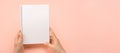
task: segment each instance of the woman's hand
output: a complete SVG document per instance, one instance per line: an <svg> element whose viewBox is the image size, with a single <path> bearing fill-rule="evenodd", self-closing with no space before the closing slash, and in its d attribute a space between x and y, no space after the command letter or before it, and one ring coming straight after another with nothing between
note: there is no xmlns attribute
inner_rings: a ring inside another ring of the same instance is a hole
<svg viewBox="0 0 120 53"><path fill-rule="evenodd" d="M59 40L56 36L52 29L50 27L50 43L47 44L48 46L55 50L56 53L66 53Z"/></svg>
<svg viewBox="0 0 120 53"><path fill-rule="evenodd" d="M23 53L24 48L23 45L23 36L20 30L17 34L16 38L15 36L14 48L14 53Z"/></svg>

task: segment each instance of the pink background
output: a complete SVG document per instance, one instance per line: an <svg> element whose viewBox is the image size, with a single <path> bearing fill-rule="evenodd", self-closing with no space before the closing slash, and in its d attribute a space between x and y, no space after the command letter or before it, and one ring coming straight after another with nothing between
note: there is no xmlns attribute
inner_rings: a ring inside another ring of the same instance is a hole
<svg viewBox="0 0 120 53"><path fill-rule="evenodd" d="M16 34L20 28L20 7L18 7L22 4L50 4L50 13L51 11L50 18L50 23L57 36L60 40L67 53L120 53L120 1L118 0L48 0L26 0L22 1L14 0L1 0L0 3L0 53L13 53L14 43L14 38L16 35ZM25 53L50 53L49 51L53 52L51 50L44 47L40 47L38 48L33 48L25 49Z"/></svg>

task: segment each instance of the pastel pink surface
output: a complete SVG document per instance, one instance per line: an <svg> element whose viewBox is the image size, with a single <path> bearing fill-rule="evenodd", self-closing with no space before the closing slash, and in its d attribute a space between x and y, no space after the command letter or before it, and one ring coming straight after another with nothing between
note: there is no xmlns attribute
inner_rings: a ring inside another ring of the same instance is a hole
<svg viewBox="0 0 120 53"><path fill-rule="evenodd" d="M22 1L12 0L2 0L0 3L0 43L0 53L13 53L14 39L14 38L16 35L16 34L20 28L20 18L19 5L22 4L44 4L49 3L51 8L50 11L51 11L50 18L50 23L60 41L67 52L68 53L120 53L120 32L120 9L120 1L118 0L73 0L48 0L26 0ZM39 48L33 48L27 49L26 48L25 53L48 53L48 49L43 47ZM49 51L51 51L50 49Z"/></svg>

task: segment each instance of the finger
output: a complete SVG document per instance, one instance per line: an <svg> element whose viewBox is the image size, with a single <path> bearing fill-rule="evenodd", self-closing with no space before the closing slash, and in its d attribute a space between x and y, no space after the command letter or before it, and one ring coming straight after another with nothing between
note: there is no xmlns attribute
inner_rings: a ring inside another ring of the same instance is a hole
<svg viewBox="0 0 120 53"><path fill-rule="evenodd" d="M53 44L54 44L57 38L56 39L55 34L51 28L50 29L50 43Z"/></svg>
<svg viewBox="0 0 120 53"><path fill-rule="evenodd" d="M54 40L52 36L50 36L50 43L53 44L54 42Z"/></svg>
<svg viewBox="0 0 120 53"><path fill-rule="evenodd" d="M49 31L50 31L50 36L55 39L56 39L56 37L54 31L52 29L51 27Z"/></svg>
<svg viewBox="0 0 120 53"><path fill-rule="evenodd" d="M52 29L52 28L49 29L50 33L50 36L53 36L54 34L53 30Z"/></svg>
<svg viewBox="0 0 120 53"><path fill-rule="evenodd" d="M15 42L14 43L15 47L21 47L22 45L22 41L23 43L22 39L22 35L21 31L19 31L16 36L15 38Z"/></svg>
<svg viewBox="0 0 120 53"><path fill-rule="evenodd" d="M19 33L20 31L16 34L15 38L15 42L16 44L19 40L19 35L20 37Z"/></svg>
<svg viewBox="0 0 120 53"><path fill-rule="evenodd" d="M17 41L21 41L22 43L22 39L23 39L21 31L19 31L17 35Z"/></svg>
<svg viewBox="0 0 120 53"><path fill-rule="evenodd" d="M19 40L22 41L23 41L23 36L20 30L19 35Z"/></svg>
<svg viewBox="0 0 120 53"><path fill-rule="evenodd" d="M17 35L17 39L16 44L21 45L22 45L23 39L23 37L21 36L23 36L20 30Z"/></svg>
<svg viewBox="0 0 120 53"><path fill-rule="evenodd" d="M59 40L56 36L52 29L50 27L50 44L54 45L60 42L59 41Z"/></svg>

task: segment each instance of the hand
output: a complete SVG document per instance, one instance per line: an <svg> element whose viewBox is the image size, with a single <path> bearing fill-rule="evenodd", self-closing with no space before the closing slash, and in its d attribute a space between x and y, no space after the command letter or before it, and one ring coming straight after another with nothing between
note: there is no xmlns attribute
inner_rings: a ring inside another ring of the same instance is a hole
<svg viewBox="0 0 120 53"><path fill-rule="evenodd" d="M60 42L56 36L55 35L55 34L51 28L50 29L50 43L47 44L48 46L55 50L56 53L66 53Z"/></svg>
<svg viewBox="0 0 120 53"><path fill-rule="evenodd" d="M15 38L14 49L14 53L23 53L24 48L23 45L23 39L21 31L20 30L17 34L17 36Z"/></svg>

